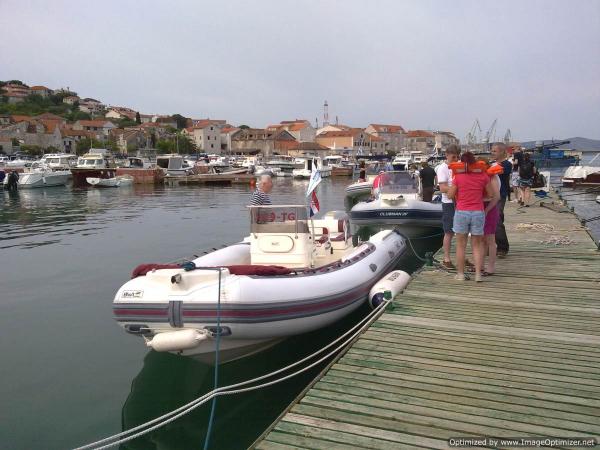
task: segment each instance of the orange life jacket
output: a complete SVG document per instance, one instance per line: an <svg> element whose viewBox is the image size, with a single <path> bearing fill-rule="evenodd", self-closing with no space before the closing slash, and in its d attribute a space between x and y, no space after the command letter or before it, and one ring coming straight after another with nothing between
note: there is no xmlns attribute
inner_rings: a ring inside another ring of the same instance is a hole
<svg viewBox="0 0 600 450"><path fill-rule="evenodd" d="M464 173L486 173L490 176L495 175L499 175L503 173L503 167L500 165L488 166L484 161L478 161L469 165L463 162L455 162L448 165L449 169L453 172L453 176Z"/></svg>

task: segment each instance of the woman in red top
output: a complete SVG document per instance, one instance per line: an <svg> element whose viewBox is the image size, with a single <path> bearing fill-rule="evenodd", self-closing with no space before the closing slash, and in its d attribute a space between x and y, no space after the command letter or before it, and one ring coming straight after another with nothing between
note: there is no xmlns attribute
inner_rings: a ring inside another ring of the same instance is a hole
<svg viewBox="0 0 600 450"><path fill-rule="evenodd" d="M454 218L453 230L457 237L457 274L455 278L460 281L465 280L464 271L466 246L469 233L471 234L471 244L476 272L475 279L478 283L483 280L481 272L483 264L484 248L484 226L486 213L494 207L497 201L488 175L484 172L468 172L455 174L452 185L449 189L447 194L448 198L456 200L456 210ZM472 152L465 152L461 158L461 162L471 165L477 162ZM484 207L484 196L493 199Z"/></svg>

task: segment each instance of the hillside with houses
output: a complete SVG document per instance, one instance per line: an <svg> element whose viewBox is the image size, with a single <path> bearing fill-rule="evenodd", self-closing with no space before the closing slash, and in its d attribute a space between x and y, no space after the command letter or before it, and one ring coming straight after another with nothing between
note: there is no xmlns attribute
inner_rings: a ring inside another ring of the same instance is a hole
<svg viewBox="0 0 600 450"><path fill-rule="evenodd" d="M231 124L226 120L190 118L177 114L152 114L135 110L126 106L108 105L94 98L81 96L68 88L53 89L40 85L30 86L19 80L0 81L0 153L11 154L19 151L35 155L51 152L82 154L92 147L104 147L121 154L131 154L141 149L152 149L159 153L185 153L204 152L210 154L261 154L268 157L274 154L297 156L305 154L390 155L403 151L418 151L429 153L460 141L450 131L405 130L400 124L368 124L363 128L323 122L319 127L304 119L286 120L260 128Z"/></svg>

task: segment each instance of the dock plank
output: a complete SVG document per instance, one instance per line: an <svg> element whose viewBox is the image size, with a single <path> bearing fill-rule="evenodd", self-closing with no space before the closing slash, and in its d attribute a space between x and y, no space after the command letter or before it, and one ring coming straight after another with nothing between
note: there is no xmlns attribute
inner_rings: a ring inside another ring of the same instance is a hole
<svg viewBox="0 0 600 450"><path fill-rule="evenodd" d="M581 436L600 437L600 277L600 254L598 247L573 214L563 207L545 202L543 207L518 208L513 204L507 205L506 225L511 245L510 256L497 262L497 273L482 283L454 281L452 273L432 267L421 270L387 310L341 355L309 387L255 443L256 448L382 448L448 448L448 438L460 436ZM562 245L554 245L556 237L567 238Z"/></svg>

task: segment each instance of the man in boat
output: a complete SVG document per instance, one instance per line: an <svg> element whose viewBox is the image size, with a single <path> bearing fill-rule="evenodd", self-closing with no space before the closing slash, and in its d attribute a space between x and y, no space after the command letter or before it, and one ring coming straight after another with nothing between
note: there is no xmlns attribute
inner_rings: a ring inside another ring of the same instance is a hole
<svg viewBox="0 0 600 450"><path fill-rule="evenodd" d="M422 193L422 200L425 202L431 202L433 197L436 173L434 169L430 167L427 161L423 161L421 164L421 169L419 172L419 178L421 179Z"/></svg>
<svg viewBox="0 0 600 450"><path fill-rule="evenodd" d="M443 241L443 246L444 258L442 264L446 269L454 269L455 267L451 260L450 255L452 240L454 236L453 227L453 221L455 213L454 201L447 196L447 193L452 184L452 173L448 165L458 161L460 153L459 147L454 144L447 147L445 153L446 161L438 166L436 170L437 179L442 196L442 222L444 234Z"/></svg>
<svg viewBox="0 0 600 450"><path fill-rule="evenodd" d="M491 153L496 163L503 167L503 173L499 175L501 184L500 187L500 199L498 203L498 209L500 217L498 223L496 231L497 256L501 258L506 256L509 251L509 243L504 224L504 210L507 198L510 191L510 181L512 169L512 163L507 158L508 156L506 144L502 143L494 143L491 148Z"/></svg>
<svg viewBox="0 0 600 450"><path fill-rule="evenodd" d="M270 193L272 190L273 184L271 176L267 174L262 174L258 181L257 186L251 197L250 205L254 206L267 205L271 205Z"/></svg>

